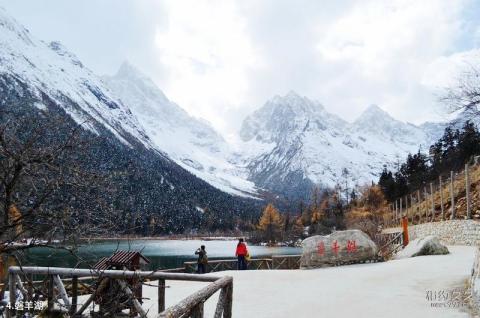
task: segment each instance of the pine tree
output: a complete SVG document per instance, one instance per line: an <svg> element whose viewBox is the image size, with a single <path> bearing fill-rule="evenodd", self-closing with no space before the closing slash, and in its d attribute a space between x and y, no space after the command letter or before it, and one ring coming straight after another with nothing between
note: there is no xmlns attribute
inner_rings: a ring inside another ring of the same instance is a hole
<svg viewBox="0 0 480 318"><path fill-rule="evenodd" d="M399 171L397 171L394 176L395 180L395 198L397 198L401 197L405 195L409 192L408 189L408 183L406 177Z"/></svg>
<svg viewBox="0 0 480 318"><path fill-rule="evenodd" d="M395 197L395 191L396 185L395 180L391 171L388 170L385 166L381 174L378 184L388 201L394 201Z"/></svg>
<svg viewBox="0 0 480 318"><path fill-rule="evenodd" d="M470 160L472 156L479 155L480 153L480 135L475 125L471 122L467 121L463 127L463 131L459 134L458 145L457 144L459 159L462 163L466 163Z"/></svg>
<svg viewBox="0 0 480 318"><path fill-rule="evenodd" d="M401 166L400 170L401 174L405 177L407 184L409 193L417 189L422 185L424 181L429 179L430 173L430 169L428 165L428 160L427 156L423 154L419 151L418 153L413 155L409 154L405 163Z"/></svg>

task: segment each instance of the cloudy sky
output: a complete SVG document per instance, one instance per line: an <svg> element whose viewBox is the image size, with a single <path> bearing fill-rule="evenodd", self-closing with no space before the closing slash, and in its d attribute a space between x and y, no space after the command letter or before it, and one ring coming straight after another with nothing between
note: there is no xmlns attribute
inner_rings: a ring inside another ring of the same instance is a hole
<svg viewBox="0 0 480 318"><path fill-rule="evenodd" d="M75 1L53 0L0 0L0 4L39 39L61 41L97 74L114 74L123 61L127 60L153 79L169 98L194 115L206 119L227 136L236 132L243 118L274 95L283 95L292 90L323 103L327 109L348 120L354 120L369 104L376 104L397 118L415 123L442 118L442 110L437 101L442 87L451 84L458 70L480 58L480 0L338 0L334 1L304 0L217 0L171 0L89 0Z"/></svg>

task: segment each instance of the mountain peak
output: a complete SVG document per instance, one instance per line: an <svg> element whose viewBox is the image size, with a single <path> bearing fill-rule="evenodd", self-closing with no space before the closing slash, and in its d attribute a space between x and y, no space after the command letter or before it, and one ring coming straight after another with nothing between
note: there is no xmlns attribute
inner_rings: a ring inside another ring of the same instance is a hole
<svg viewBox="0 0 480 318"><path fill-rule="evenodd" d="M124 61L121 65L116 74L115 73L115 77L124 78L146 78L146 77L138 68L133 65L128 61Z"/></svg>
<svg viewBox="0 0 480 318"><path fill-rule="evenodd" d="M271 109L271 111L285 113L288 117L292 115L296 115L309 114L314 113L323 108L321 104L304 96L299 95L296 91L290 90L285 96L276 95L271 99L265 105L267 109Z"/></svg>
<svg viewBox="0 0 480 318"><path fill-rule="evenodd" d="M363 112L366 113L370 113L383 114L387 114L388 116L388 113L386 112L376 104L371 104L371 105L367 107L367 109Z"/></svg>
<svg viewBox="0 0 480 318"><path fill-rule="evenodd" d="M298 93L293 90L291 90L284 96L287 98L302 98Z"/></svg>
<svg viewBox="0 0 480 318"><path fill-rule="evenodd" d="M390 120L394 120L390 115L390 114L385 111L375 104L371 104L357 119L355 122L358 123L369 122L373 120L386 119Z"/></svg>
<svg viewBox="0 0 480 318"><path fill-rule="evenodd" d="M272 100L278 102L282 103L286 102L290 102L306 100L308 98L304 97L303 97L293 90L290 90L289 92L282 96L280 95L275 95Z"/></svg>

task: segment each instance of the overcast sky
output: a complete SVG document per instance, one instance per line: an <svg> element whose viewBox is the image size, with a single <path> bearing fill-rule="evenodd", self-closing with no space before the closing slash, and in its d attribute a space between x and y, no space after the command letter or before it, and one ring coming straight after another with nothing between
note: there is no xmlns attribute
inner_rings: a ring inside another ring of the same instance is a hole
<svg viewBox="0 0 480 318"><path fill-rule="evenodd" d="M127 60L153 79L169 98L194 115L206 119L225 135L234 133L243 118L275 94L283 95L292 90L323 103L328 110L352 122L369 104L376 104L397 118L415 123L442 118L442 110L437 101L439 88L449 85L457 69L465 66L465 62L480 57L480 0L339 0L331 1L243 0L193 1L105 0L66 1L62 0L0 0L0 4L38 38L48 41L59 40L97 74L114 74L123 61Z"/></svg>

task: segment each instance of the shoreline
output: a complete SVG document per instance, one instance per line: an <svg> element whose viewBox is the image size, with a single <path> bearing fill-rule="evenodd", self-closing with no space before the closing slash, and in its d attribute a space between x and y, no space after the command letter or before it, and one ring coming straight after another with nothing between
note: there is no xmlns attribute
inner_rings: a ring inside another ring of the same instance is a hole
<svg viewBox="0 0 480 318"><path fill-rule="evenodd" d="M123 236L121 237L84 237L80 238L80 241L118 241L141 240L149 241L160 240L176 240L183 241L194 240L211 241L216 240L225 241L229 241L238 240L239 236L231 236L233 237L225 236L174 236L142 237L138 237L134 236L128 237Z"/></svg>

